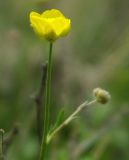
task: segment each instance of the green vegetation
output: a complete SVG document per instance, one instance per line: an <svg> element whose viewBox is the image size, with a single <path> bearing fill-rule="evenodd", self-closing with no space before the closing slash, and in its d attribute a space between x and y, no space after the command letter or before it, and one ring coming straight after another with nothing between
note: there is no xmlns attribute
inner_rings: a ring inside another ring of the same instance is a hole
<svg viewBox="0 0 129 160"><path fill-rule="evenodd" d="M10 139L10 143L6 144L7 159L12 160L37 160L39 156L39 150L40 150L37 132L36 117L36 107L34 97L38 92L41 79L41 64L47 60L49 45L45 40L41 40L34 35L29 23L29 13L33 10L40 12L47 9L54 8L60 9L65 15L71 19L72 23L72 28L68 37L55 42L53 49L52 93L51 104L51 123L54 123L60 109L65 111L64 117L67 118L76 108L76 107L86 100L92 100L92 90L97 87L101 87L108 90L112 97L110 102L104 106L100 104L95 105L80 113L80 118L76 119L56 135L49 148L49 160L116 160L129 160L129 155L128 151L129 145L129 102L128 98L129 92L129 41L129 11L128 7L129 3L125 0L93 0L95 1L63 0L54 1L34 0L28 1L24 0L20 1L12 0L0 1L0 92L0 128L5 130L4 140Z"/></svg>

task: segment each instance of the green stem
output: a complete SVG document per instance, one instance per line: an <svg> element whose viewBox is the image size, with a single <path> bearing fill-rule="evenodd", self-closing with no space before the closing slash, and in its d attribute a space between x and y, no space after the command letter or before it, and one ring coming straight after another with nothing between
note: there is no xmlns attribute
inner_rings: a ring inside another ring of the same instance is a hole
<svg viewBox="0 0 129 160"><path fill-rule="evenodd" d="M46 142L47 136L49 125L49 119L50 103L50 98L51 82L51 78L52 62L52 47L53 45L51 41L50 43L49 55L48 62L47 74L46 81L46 86L45 95L46 93L45 98L45 104L44 119L44 124L43 135L41 147L40 153L40 157L39 160L45 160L47 148L47 144Z"/></svg>
<svg viewBox="0 0 129 160"><path fill-rule="evenodd" d="M90 102L85 101L85 102L78 106L76 110L63 122L61 122L63 123L59 125L52 133L47 135L47 144L49 144L52 138L61 130L67 125L74 119L77 117L77 113L78 114L84 109L96 103L97 101L95 100L97 99L93 100Z"/></svg>

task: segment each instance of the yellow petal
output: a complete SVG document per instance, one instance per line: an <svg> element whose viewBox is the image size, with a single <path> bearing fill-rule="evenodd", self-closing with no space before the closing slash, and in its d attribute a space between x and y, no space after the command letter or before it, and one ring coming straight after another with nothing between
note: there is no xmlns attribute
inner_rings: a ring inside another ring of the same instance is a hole
<svg viewBox="0 0 129 160"><path fill-rule="evenodd" d="M31 24L31 25L35 31L38 35L43 36L47 33L50 32L51 29L49 23L46 22L48 21L44 21L46 20L42 18L37 16L31 16L30 20Z"/></svg>
<svg viewBox="0 0 129 160"><path fill-rule="evenodd" d="M32 15L30 19L31 23L31 25L36 33L37 34L41 37L43 37L50 41L55 41L57 38L57 36L48 20L44 18L40 17L42 16L37 16L33 15L35 16Z"/></svg>
<svg viewBox="0 0 129 160"><path fill-rule="evenodd" d="M66 36L69 32L71 28L71 23L70 19L66 19L66 21L63 29L61 33L60 32L60 36Z"/></svg>
<svg viewBox="0 0 129 160"><path fill-rule="evenodd" d="M30 13L30 20L32 16L36 16L38 17L42 16L38 13L33 11L31 12Z"/></svg>
<svg viewBox="0 0 129 160"><path fill-rule="evenodd" d="M42 13L41 16L44 18L51 18L64 17L64 16L59 10L55 9L50 9L52 10L48 10Z"/></svg>
<svg viewBox="0 0 129 160"><path fill-rule="evenodd" d="M71 24L70 19L62 18L63 17L59 18L56 18L51 24L58 37L67 35L67 34L69 31L71 27Z"/></svg>

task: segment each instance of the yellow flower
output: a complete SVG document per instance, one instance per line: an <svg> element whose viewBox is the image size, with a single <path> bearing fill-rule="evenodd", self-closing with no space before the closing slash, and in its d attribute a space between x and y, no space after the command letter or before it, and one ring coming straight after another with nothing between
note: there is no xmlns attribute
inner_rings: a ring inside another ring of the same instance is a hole
<svg viewBox="0 0 129 160"><path fill-rule="evenodd" d="M66 36L68 33L71 27L71 23L70 19L67 19L60 11L55 9L51 9L46 11L41 14L37 13L32 11L30 14L30 21L31 25L36 33L41 37L43 37L49 41L53 42L54 41L60 37Z"/></svg>

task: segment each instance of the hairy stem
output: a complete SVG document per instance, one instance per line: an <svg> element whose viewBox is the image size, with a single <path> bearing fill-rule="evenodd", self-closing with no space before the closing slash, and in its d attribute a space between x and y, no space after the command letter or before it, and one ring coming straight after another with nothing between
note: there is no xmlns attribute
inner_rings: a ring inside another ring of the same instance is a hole
<svg viewBox="0 0 129 160"><path fill-rule="evenodd" d="M45 95L46 93L45 98L45 105L44 120L44 124L43 135L41 147L40 153L40 157L39 160L44 160L46 155L47 147L47 145L46 140L48 131L49 123L49 119L50 103L50 94L51 82L51 78L52 62L52 47L53 45L51 41L50 44L49 54L48 63L47 73L46 82L46 86Z"/></svg>
<svg viewBox="0 0 129 160"><path fill-rule="evenodd" d="M96 99L90 102L85 101L85 102L78 106L77 108L65 121L58 127L50 134L47 136L47 145L55 135L63 128L67 125L74 119L76 118L77 114L87 107L95 103L96 103Z"/></svg>

